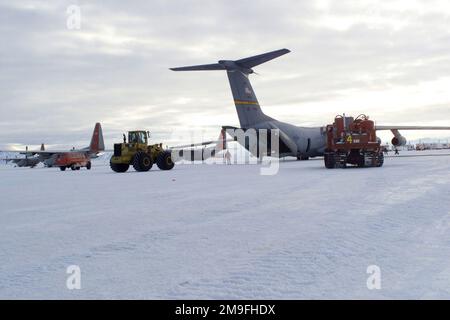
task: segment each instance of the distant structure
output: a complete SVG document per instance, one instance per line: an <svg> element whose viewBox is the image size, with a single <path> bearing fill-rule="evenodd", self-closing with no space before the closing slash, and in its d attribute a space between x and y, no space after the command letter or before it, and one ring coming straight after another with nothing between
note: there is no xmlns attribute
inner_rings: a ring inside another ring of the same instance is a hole
<svg viewBox="0 0 450 320"><path fill-rule="evenodd" d="M415 149L416 150L420 151L425 150L437 150L450 149L450 143L443 143L437 142L439 143L432 142L430 143L420 143L416 144Z"/></svg>

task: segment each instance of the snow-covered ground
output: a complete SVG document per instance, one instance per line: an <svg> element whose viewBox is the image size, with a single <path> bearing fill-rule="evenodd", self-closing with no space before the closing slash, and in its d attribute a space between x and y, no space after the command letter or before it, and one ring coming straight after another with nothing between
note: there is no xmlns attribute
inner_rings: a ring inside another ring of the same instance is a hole
<svg viewBox="0 0 450 320"><path fill-rule="evenodd" d="M194 298L268 298L272 299L321 298L450 298L450 156L445 156L387 158L383 168L325 170L322 161L281 161L278 175L262 177L259 165L180 165L167 172L154 169L147 173L115 174L100 159L91 170L61 172L57 169L0 167L0 298ZM66 286L66 267L77 264L81 269L81 290L68 290ZM366 283L369 265L378 265L381 271L381 290L368 290Z"/></svg>

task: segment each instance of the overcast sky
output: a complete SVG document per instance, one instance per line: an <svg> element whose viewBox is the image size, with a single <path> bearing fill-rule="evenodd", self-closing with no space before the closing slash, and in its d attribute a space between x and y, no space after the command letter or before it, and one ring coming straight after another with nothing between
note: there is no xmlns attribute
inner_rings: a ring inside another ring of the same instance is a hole
<svg viewBox="0 0 450 320"><path fill-rule="evenodd" d="M220 0L200 1L157 0L137 1L0 1L0 146L14 144L87 145L95 122L101 121L107 145L121 140L121 132L139 128L151 130L155 139L170 143L183 142L182 132L194 130L208 139L217 136L221 125L239 125L225 72L205 72L177 73L169 71L168 67L215 62L221 59L236 59L282 48L291 49L291 53L255 68L259 75L252 75L251 81L264 112L279 120L306 126L318 126L330 123L337 113L353 114L366 113L379 124L450 125L450 1L325 1L224 1ZM71 29L67 27L69 5L78 5L81 11L81 29ZM441 132L412 132L405 135L410 138L449 136Z"/></svg>

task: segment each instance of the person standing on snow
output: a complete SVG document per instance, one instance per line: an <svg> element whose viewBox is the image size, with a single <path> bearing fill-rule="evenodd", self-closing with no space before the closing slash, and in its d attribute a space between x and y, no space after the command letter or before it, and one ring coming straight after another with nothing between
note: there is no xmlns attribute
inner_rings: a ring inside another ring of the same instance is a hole
<svg viewBox="0 0 450 320"><path fill-rule="evenodd" d="M231 165L231 155L229 151L227 150L225 154L225 157L227 165Z"/></svg>

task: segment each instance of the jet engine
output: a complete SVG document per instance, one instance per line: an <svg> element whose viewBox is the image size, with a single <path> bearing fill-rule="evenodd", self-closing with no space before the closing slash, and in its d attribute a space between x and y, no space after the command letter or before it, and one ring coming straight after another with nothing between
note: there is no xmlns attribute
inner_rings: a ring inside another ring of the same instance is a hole
<svg viewBox="0 0 450 320"><path fill-rule="evenodd" d="M407 141L407 139L403 136L399 134L397 135L396 135L392 138L391 142L393 146L398 147L406 145Z"/></svg>

